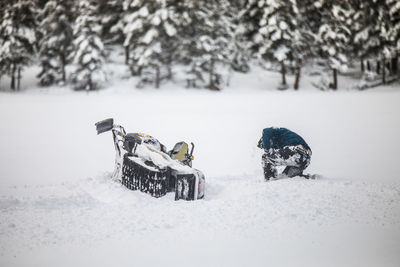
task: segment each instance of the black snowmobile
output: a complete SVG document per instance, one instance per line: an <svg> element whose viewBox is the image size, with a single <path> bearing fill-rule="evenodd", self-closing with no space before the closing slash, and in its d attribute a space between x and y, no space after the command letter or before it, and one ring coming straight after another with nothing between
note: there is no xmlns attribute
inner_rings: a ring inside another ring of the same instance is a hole
<svg viewBox="0 0 400 267"><path fill-rule="evenodd" d="M153 137L142 133L126 133L123 127L114 124L114 120L111 118L95 123L97 134L109 131L113 132L112 133L116 152L115 167L113 174L113 178L119 180L123 185L132 190L139 190L148 194L154 197L160 197L165 195L169 192L175 192L175 199L194 200L204 198L205 182L205 178L202 172L192 167L194 143L191 143L191 150L189 154L189 145L184 142L177 143L171 151L167 152L166 147Z"/></svg>

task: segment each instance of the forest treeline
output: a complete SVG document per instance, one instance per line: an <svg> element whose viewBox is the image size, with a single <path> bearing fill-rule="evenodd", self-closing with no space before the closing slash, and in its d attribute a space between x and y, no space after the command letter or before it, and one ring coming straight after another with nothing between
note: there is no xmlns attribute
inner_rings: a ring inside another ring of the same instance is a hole
<svg viewBox="0 0 400 267"><path fill-rule="evenodd" d="M256 59L262 64L271 64L280 71L282 79L280 89L289 87L286 75L292 72L295 76L293 88L298 90L303 66L313 63L323 65L330 74L329 88L338 89L338 73L353 64L360 64L360 72L377 74L382 84L399 77L400 29L400 1L394 0L180 0L0 0L0 77L9 76L11 90L19 90L22 70L34 62L40 65L40 71L37 75L41 86L70 84L76 89L93 90L100 87L107 77L103 67L108 61L105 47L121 46L125 54L125 62L132 76L138 76L140 86L150 85L159 88L164 81L172 79L177 70L186 81L188 87L202 87L220 91L224 78L224 69L247 73L250 69L249 61ZM73 66L68 74L67 67Z"/></svg>

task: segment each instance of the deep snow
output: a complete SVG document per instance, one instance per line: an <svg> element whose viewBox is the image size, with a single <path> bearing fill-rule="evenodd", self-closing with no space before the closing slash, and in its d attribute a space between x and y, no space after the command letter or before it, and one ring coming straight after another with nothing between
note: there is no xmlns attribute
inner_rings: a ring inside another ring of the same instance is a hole
<svg viewBox="0 0 400 267"><path fill-rule="evenodd" d="M160 90L149 89L141 90L132 89L128 81L112 84L105 90L88 94L84 92L72 93L64 89L44 90L34 89L21 93L0 93L0 262L0 266L296 266L398 266L400 262L400 187L399 175L400 127L398 120L400 92L395 86L360 92L341 90L335 93L318 91L306 86L306 90L278 92L273 84L280 78L274 73L254 71L247 76L235 75L232 79L233 88L218 93L201 90L186 90L169 84ZM111 116L128 131L150 133L170 148L177 142L183 140L196 143L194 166L206 174L206 196L204 200L190 202L174 201L172 193L158 200L139 192L130 191L110 179L115 156L110 133L96 136L94 122ZM262 153L256 146L263 128L272 125L286 127L301 134L314 151L308 172L321 174L322 178L311 180L299 178L263 182L260 161Z"/></svg>

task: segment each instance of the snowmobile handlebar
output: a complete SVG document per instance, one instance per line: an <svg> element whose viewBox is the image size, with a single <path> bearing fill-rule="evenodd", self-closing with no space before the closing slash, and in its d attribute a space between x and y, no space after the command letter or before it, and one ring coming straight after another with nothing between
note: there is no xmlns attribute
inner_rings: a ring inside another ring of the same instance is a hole
<svg viewBox="0 0 400 267"><path fill-rule="evenodd" d="M190 165L192 160L194 159L193 154L194 148L194 144L195 143L191 142L191 148L190 153L185 155L185 160L183 162L184 164L189 165Z"/></svg>
<svg viewBox="0 0 400 267"><path fill-rule="evenodd" d="M99 134L112 130L116 132L119 135L123 137L126 135L125 129L121 126L119 125L115 125L114 122L113 118L110 118L103 120L96 123L95 124L97 132L97 134Z"/></svg>
<svg viewBox="0 0 400 267"><path fill-rule="evenodd" d="M112 130L114 126L114 123L113 118L109 118L98 122L95 124L97 132L97 134L99 134Z"/></svg>
<svg viewBox="0 0 400 267"><path fill-rule="evenodd" d="M190 156L194 155L193 154L194 148L194 144L192 141L191 144L192 148L191 146Z"/></svg>

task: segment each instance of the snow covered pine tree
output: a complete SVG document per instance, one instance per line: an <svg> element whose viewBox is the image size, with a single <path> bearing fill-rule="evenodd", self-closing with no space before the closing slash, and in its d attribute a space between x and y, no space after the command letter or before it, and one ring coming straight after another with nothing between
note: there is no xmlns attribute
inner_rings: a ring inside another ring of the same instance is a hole
<svg viewBox="0 0 400 267"><path fill-rule="evenodd" d="M2 19L0 23L0 68L11 77L10 89L15 90L20 89L21 72L23 68L29 64L34 53L36 40L36 30L35 9L34 2L27 0L19 0L17 1L9 0L2 1L1 6Z"/></svg>
<svg viewBox="0 0 400 267"><path fill-rule="evenodd" d="M229 1L224 0L210 1L198 1L188 0L183 2L183 7L186 11L183 17L187 19L184 32L182 49L183 63L187 66L186 71L186 76L189 87L195 86L196 82L205 82L204 74L209 76L206 87L212 90L220 90L222 83L222 76L219 71L219 67L230 66L235 49L235 27L232 21L231 7Z"/></svg>
<svg viewBox="0 0 400 267"><path fill-rule="evenodd" d="M141 76L141 80L138 86L141 87L148 83L154 83L155 88L159 88L161 80L165 78L170 79L172 76L172 63L176 58L177 48L177 30L181 22L174 6L175 1L161 0L140 0L136 1L130 0L124 2L125 17L124 15L124 28L123 32L125 37L124 46L129 53L128 63L130 67L132 74L137 74ZM167 74L164 76L162 72L165 68Z"/></svg>
<svg viewBox="0 0 400 267"><path fill-rule="evenodd" d="M7 64L6 59L3 54L3 44L5 40L4 39L5 37L2 32L3 31L2 24L1 22L0 24L0 91L1 89L1 79L7 72L7 68L8 62ZM4 21L5 11L5 2L0 2L0 21Z"/></svg>
<svg viewBox="0 0 400 267"><path fill-rule="evenodd" d="M295 74L294 89L298 90L300 85L301 69L306 64L308 60L314 58L319 52L317 47L315 44L317 38L317 34L319 25L320 14L316 12L316 8L313 4L315 0L303 0L301 1L297 1L298 14L296 19L297 21L297 33L294 37L293 44L293 66L295 70Z"/></svg>
<svg viewBox="0 0 400 267"><path fill-rule="evenodd" d="M261 19L259 22L258 34L254 37L258 47L258 56L261 61L269 60L276 61L281 65L282 82L277 89L287 89L288 87L286 79L286 65L297 57L302 58L295 53L300 53L299 49L294 49L301 37L296 18L298 17L299 13L296 0L260 0L258 3L258 7L263 11Z"/></svg>
<svg viewBox="0 0 400 267"><path fill-rule="evenodd" d="M390 1L384 0L375 0L372 4L377 13L375 24L376 33L379 41L377 45L377 54L378 62L381 61L377 65L377 72L382 74L382 84L385 84L387 81L387 70L390 69L389 64L390 58L395 57L396 53L395 41L393 37L395 37L395 29L393 26L397 18L398 14L396 16L396 9L399 9L398 5L390 4Z"/></svg>
<svg viewBox="0 0 400 267"><path fill-rule="evenodd" d="M396 74L400 75L398 63L399 58L400 54L400 2L396 0L387 0L386 2L389 8L389 12L391 23L391 27L388 33L389 35L389 39L391 42L393 47L393 51L391 63L391 70L393 75L397 75Z"/></svg>
<svg viewBox="0 0 400 267"><path fill-rule="evenodd" d="M72 52L72 39L73 35L72 30L72 3L68 0L49 0L39 15L41 38L39 42L40 64L42 68L41 72L38 75L40 85L44 86L48 86L58 82L66 82L66 72L65 68L68 62L68 58Z"/></svg>
<svg viewBox="0 0 400 267"><path fill-rule="evenodd" d="M350 42L351 33L350 29L352 13L350 5L344 1L320 0L314 3L320 10L322 14L321 23L319 30L319 38L320 46L322 50L324 58L326 58L328 67L333 71L333 82L326 87L336 90L338 88L337 73L338 71L347 69L348 60L347 55L349 51L348 45Z"/></svg>
<svg viewBox="0 0 400 267"><path fill-rule="evenodd" d="M114 44L123 42L122 23L121 24L123 13L123 0L98 0L99 7L98 11L101 16L101 23L102 27L101 34L102 39L105 44Z"/></svg>
<svg viewBox="0 0 400 267"><path fill-rule="evenodd" d="M353 16L353 21L354 21L352 29L354 33L353 43L356 56L360 58L362 71L367 70L366 77L370 80L374 80L377 73L378 74L382 74L382 83L386 83L386 64L390 58L395 58L394 62L397 63L396 38L396 27L392 24L397 20L395 19L396 7L390 0L367 0L354 3L354 9L356 10ZM376 61L375 75L373 71L372 73L371 61ZM366 63L366 69L364 65L364 60ZM400 9L400 4L398 4L398 9ZM394 14L390 12L394 10Z"/></svg>
<svg viewBox="0 0 400 267"><path fill-rule="evenodd" d="M100 37L101 27L99 23L99 18L97 15L97 2L93 0L83 0L78 3L79 15L74 26L74 43L75 47L74 62L77 66L77 68L73 74L73 81L77 90L92 90L97 89L100 85L100 83L105 81L105 74L103 70L104 57L104 46Z"/></svg>
<svg viewBox="0 0 400 267"><path fill-rule="evenodd" d="M247 28L244 21L243 16L242 10L244 6L243 1L233 1L230 6L229 13L229 17L232 23L233 40L234 44L232 54L230 57L232 70L240 72L247 73L250 69L249 61L251 54L251 46L248 41L247 36Z"/></svg>

